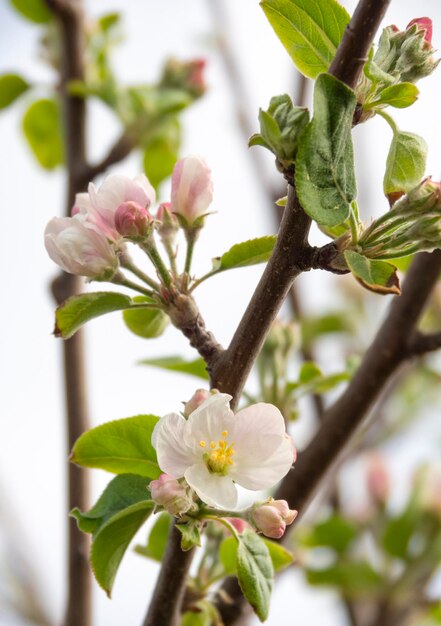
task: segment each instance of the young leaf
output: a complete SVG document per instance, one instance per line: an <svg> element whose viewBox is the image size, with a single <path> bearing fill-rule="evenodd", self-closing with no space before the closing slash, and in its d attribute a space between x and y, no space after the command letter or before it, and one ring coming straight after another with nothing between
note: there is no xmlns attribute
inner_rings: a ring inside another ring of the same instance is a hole
<svg viewBox="0 0 441 626"><path fill-rule="evenodd" d="M306 570L308 582L312 585L317 585L334 586L340 588L348 597L368 597L378 589L382 583L381 578L368 562L362 561L357 561L353 562L341 562L324 569L318 570Z"/></svg>
<svg viewBox="0 0 441 626"><path fill-rule="evenodd" d="M46 4L45 0L10 0L11 3L20 14L27 19L35 23L42 24L49 22L52 18L52 14Z"/></svg>
<svg viewBox="0 0 441 626"><path fill-rule="evenodd" d="M126 325L131 332L140 337L148 339L160 337L169 323L169 317L160 309L141 309L127 309L123 311L123 318ZM132 301L138 304L143 302L152 303L150 298L143 296L135 296Z"/></svg>
<svg viewBox="0 0 441 626"><path fill-rule="evenodd" d="M344 254L348 267L359 282L366 288L379 294L395 294L399 295L401 292L398 277L396 273L396 267L390 263L380 260L371 259L351 250L346 250Z"/></svg>
<svg viewBox="0 0 441 626"><path fill-rule="evenodd" d="M239 539L237 557L237 568L238 582L245 597L252 607L256 614L262 622L266 620L268 616L270 600L274 578L274 570L268 547L265 543L255 532L246 530L243 534L239 535Z"/></svg>
<svg viewBox="0 0 441 626"><path fill-rule="evenodd" d="M103 525L109 519L117 513L130 506L139 502L150 500L150 493L148 490L149 480L144 477L130 474L122 474L112 479L93 507L88 512L81 512L78 508L74 508L70 513L77 521L78 526L81 531L95 534Z"/></svg>
<svg viewBox="0 0 441 626"><path fill-rule="evenodd" d="M181 142L181 128L178 120L174 117L166 125L145 144L143 161L145 173L151 183L157 191L160 184L171 175L175 164L178 159L178 155Z"/></svg>
<svg viewBox="0 0 441 626"><path fill-rule="evenodd" d="M59 105L57 101L48 99L43 99L35 102L29 107L23 118L23 128L24 134L35 156L42 167L48 170L52 170L63 163L64 159L64 155L63 140L61 132L61 118Z"/></svg>
<svg viewBox="0 0 441 626"><path fill-rule="evenodd" d="M321 73L327 71L343 35L346 26L350 20L350 16L342 6L334 0L262 0L261 5L274 31L301 73L310 78L314 79Z"/></svg>
<svg viewBox="0 0 441 626"><path fill-rule="evenodd" d="M94 574L97 581L110 597L115 577L121 561L130 542L139 529L149 517L155 505L152 501L148 500L131 505L109 518L97 532L93 540L91 551L91 563Z"/></svg>
<svg viewBox="0 0 441 626"><path fill-rule="evenodd" d="M162 369L188 374L207 381L209 378L206 367L205 361L201 358L189 361L179 356L172 356L170 357L166 357L154 359L146 359L139 362L142 365L148 365Z"/></svg>
<svg viewBox="0 0 441 626"><path fill-rule="evenodd" d="M194 523L186 523L184 524L176 524L176 527L182 535L181 542L181 548L183 551L187 551L197 546L201 546L201 537L199 527Z"/></svg>
<svg viewBox="0 0 441 626"><path fill-rule="evenodd" d="M228 537L221 542L219 549L219 558L224 568L227 575L237 575L237 569L236 565L237 561L238 543L234 537ZM262 537L262 539L268 548L273 567L275 572L281 571L290 565L293 561L293 555L280 544Z"/></svg>
<svg viewBox="0 0 441 626"><path fill-rule="evenodd" d="M387 87L381 91L376 99L368 104L365 108L369 109L378 107L376 105L388 105L397 108L405 108L410 106L418 99L419 91L417 87L412 83L403 82Z"/></svg>
<svg viewBox="0 0 441 626"><path fill-rule="evenodd" d="M159 514L155 523L150 531L146 545L137 545L135 548L135 552L140 555L150 558L156 561L161 562L166 548L168 536L172 522L172 516L166 512Z"/></svg>
<svg viewBox="0 0 441 626"><path fill-rule="evenodd" d="M74 335L77 330L84 324L89 321L104 314L124 309L130 308L133 303L131 298L123 294L112 292L93 292L70 297L56 309L55 317L56 319L54 333L57 337L61 337L67 339Z"/></svg>
<svg viewBox="0 0 441 626"><path fill-rule="evenodd" d="M406 509L403 513L396 517L390 518L386 523L381 540L384 549L389 555L402 560L407 560L409 545L416 529L421 526L421 520L417 518L415 510L410 509Z"/></svg>
<svg viewBox="0 0 441 626"><path fill-rule="evenodd" d="M296 183L300 201L306 213L319 224L333 226L343 223L349 216L351 203L356 194L356 190L351 133L353 116L356 103L355 93L340 81L329 75L323 74L317 79L314 94L314 116L300 138L296 164Z"/></svg>
<svg viewBox="0 0 441 626"><path fill-rule="evenodd" d="M384 193L387 195L396 192L409 192L418 185L423 177L425 172L427 153L427 145L424 139L415 134L401 131L397 129L394 133L393 138L388 155L386 165L386 170L383 182Z"/></svg>
<svg viewBox="0 0 441 626"><path fill-rule="evenodd" d="M80 436L74 445L70 460L78 465L101 469L117 474L131 473L155 479L162 473L157 463L156 452L151 442L152 434L159 417L152 415L139 415L137 416L108 422L90 430Z"/></svg>
<svg viewBox="0 0 441 626"><path fill-rule="evenodd" d="M213 265L218 272L235 268L248 266L268 261L270 257L277 239L276 235L266 236L250 240L236 244L221 256L213 260Z"/></svg>
<svg viewBox="0 0 441 626"><path fill-rule="evenodd" d="M356 527L349 521L338 515L334 515L317 524L301 538L303 544L312 547L319 547L324 546L329 547L340 553L344 553L357 536L358 532Z"/></svg>
<svg viewBox="0 0 441 626"><path fill-rule="evenodd" d="M22 95L22 94L28 90L31 85L20 76L16 74L5 74L0 77L0 109L6 108Z"/></svg>

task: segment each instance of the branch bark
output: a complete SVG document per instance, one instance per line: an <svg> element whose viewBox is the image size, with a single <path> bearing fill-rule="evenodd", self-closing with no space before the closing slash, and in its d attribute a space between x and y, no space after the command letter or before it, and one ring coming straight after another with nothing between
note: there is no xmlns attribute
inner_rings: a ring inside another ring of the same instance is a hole
<svg viewBox="0 0 441 626"><path fill-rule="evenodd" d="M82 190L82 180L81 175L86 163L85 150L85 132L86 116L84 100L70 95L67 89L68 82L74 79L82 80L84 76L83 56L84 42L83 9L80 0L47 0L48 7L53 11L60 31L62 44L62 55L60 92L64 111L67 179L66 215L70 215L76 193ZM91 573L88 561L89 537L78 530L74 519L68 519L68 582L66 614L64 620L65 626L91 626ZM68 456L76 439L89 428L89 422L85 375L85 363L82 332L78 332L75 336L62 343L64 371L64 381L67 427L67 440L66 444ZM88 473L69 462L68 469L68 511L76 506L83 510L88 509L89 493ZM80 291L82 282L79 277L63 273L53 282L52 288L53 294L58 304L68 297Z"/></svg>
<svg viewBox="0 0 441 626"><path fill-rule="evenodd" d="M409 356L418 356L423 355L429 352L435 351L441 348L441 332L428 334L417 331L415 331L410 338L407 345Z"/></svg>

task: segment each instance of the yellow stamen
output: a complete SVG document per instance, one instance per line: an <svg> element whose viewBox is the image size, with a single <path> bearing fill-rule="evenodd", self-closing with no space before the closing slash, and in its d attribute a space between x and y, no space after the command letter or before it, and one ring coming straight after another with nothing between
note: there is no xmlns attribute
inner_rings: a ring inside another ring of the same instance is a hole
<svg viewBox="0 0 441 626"><path fill-rule="evenodd" d="M223 431L222 432L222 437L227 437L228 433L228 432L229 431L225 430Z"/></svg>
<svg viewBox="0 0 441 626"><path fill-rule="evenodd" d="M203 440L202 439L199 443L199 444L201 447L205 447L206 446L206 442Z"/></svg>
<svg viewBox="0 0 441 626"><path fill-rule="evenodd" d="M214 449L216 448L216 443L213 441L211 441L210 446L213 450Z"/></svg>

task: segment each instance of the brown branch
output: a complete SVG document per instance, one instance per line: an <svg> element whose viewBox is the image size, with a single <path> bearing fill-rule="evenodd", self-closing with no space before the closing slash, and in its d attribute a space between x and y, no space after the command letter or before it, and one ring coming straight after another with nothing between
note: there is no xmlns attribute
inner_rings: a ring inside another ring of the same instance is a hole
<svg viewBox="0 0 441 626"><path fill-rule="evenodd" d="M134 147L135 143L127 132L123 132L103 159L96 164L86 165L82 174L84 185L106 171L107 169L126 158L130 154Z"/></svg>
<svg viewBox="0 0 441 626"><path fill-rule="evenodd" d="M415 331L409 339L407 346L409 356L420 356L430 352L435 351L441 348L441 332L439 332L428 334L417 331Z"/></svg>
<svg viewBox="0 0 441 626"><path fill-rule="evenodd" d="M83 58L84 40L84 33L82 7L80 0L47 0L47 4L54 13L61 35L62 49L61 82L60 88L64 114L67 178L66 214L69 215L76 193L82 190L81 173L85 165L85 125L86 117L84 100L70 95L67 89L68 84L72 79L82 80L84 76ZM68 584L66 613L64 620L65 626L91 626L91 575L88 560L89 538L77 529L75 521L69 518L68 541ZM64 380L67 426L67 450L69 455L75 441L89 426L88 408L86 398L85 365L82 333L80 332L63 344ZM76 506L83 510L88 509L88 477L86 472L73 464L68 465L68 510ZM80 278L63 272L53 283L53 293L58 304L68 296L79 292L82 282Z"/></svg>

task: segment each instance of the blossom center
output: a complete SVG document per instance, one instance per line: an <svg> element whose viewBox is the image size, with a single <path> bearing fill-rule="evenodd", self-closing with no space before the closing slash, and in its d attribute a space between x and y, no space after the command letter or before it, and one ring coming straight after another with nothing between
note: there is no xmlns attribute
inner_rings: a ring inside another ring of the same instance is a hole
<svg viewBox="0 0 441 626"><path fill-rule="evenodd" d="M203 453L203 459L209 471L216 474L223 476L227 475L230 467L234 462L231 457L235 454L234 443L229 444L227 439L228 431L222 431L222 438L216 443L215 441L211 441L209 445L211 451ZM201 448L207 447L207 442L202 439L199 443Z"/></svg>

